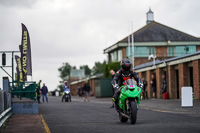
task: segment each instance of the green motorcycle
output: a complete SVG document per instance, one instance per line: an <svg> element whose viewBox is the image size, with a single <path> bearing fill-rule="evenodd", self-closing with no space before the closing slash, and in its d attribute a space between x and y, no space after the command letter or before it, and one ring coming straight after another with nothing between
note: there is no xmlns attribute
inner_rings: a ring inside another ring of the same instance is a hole
<svg viewBox="0 0 200 133"><path fill-rule="evenodd" d="M135 124L137 119L137 111L139 108L140 98L141 88L137 86L136 87L136 83L133 79L129 79L126 81L124 81L124 85L120 88L121 90L121 94L120 94L118 99L119 109L119 118L121 122L127 122L129 118L131 122L131 124Z"/></svg>

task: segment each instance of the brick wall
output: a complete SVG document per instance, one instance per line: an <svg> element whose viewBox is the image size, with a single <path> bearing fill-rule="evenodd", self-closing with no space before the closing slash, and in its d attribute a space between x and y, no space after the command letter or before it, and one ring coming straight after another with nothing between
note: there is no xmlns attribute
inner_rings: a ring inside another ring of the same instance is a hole
<svg viewBox="0 0 200 133"><path fill-rule="evenodd" d="M175 99L176 97L176 92L177 92L175 88L176 88L175 85L175 74L176 70L175 72L175 66L168 66L168 74L167 79L168 83L167 81L168 85L167 83L169 95L170 100L171 99Z"/></svg>
<svg viewBox="0 0 200 133"><path fill-rule="evenodd" d="M166 57L167 55L167 47L165 46L157 46L156 49L156 57Z"/></svg>
<svg viewBox="0 0 200 133"><path fill-rule="evenodd" d="M126 52L126 47L123 47L122 50L122 59L126 58L127 57Z"/></svg>
<svg viewBox="0 0 200 133"><path fill-rule="evenodd" d="M193 81L194 95L195 100L196 99L200 99L200 60L197 60L193 61Z"/></svg>
<svg viewBox="0 0 200 133"><path fill-rule="evenodd" d="M188 64L186 63L182 63L178 65L179 71L179 98L181 98L181 88L184 86L189 86L189 73Z"/></svg>
<svg viewBox="0 0 200 133"><path fill-rule="evenodd" d="M157 95L156 93L157 97L158 98L162 98L162 94L161 89L163 85L162 82L163 84L162 76L164 73L163 69L159 68L157 68L156 71L156 83L157 93L156 91Z"/></svg>
<svg viewBox="0 0 200 133"><path fill-rule="evenodd" d="M196 45L196 51L200 51L200 45Z"/></svg>

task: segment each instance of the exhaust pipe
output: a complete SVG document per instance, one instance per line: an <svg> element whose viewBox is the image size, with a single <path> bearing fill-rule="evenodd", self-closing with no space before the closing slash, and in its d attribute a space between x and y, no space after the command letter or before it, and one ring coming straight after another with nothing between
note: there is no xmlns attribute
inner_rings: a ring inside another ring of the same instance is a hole
<svg viewBox="0 0 200 133"><path fill-rule="evenodd" d="M121 115L126 118L129 119L129 116L121 112Z"/></svg>

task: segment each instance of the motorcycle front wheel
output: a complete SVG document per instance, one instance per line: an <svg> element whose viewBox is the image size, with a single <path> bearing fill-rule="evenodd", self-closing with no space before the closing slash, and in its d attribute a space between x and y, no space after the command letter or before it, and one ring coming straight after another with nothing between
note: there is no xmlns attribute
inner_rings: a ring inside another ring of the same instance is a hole
<svg viewBox="0 0 200 133"><path fill-rule="evenodd" d="M130 101L130 118L131 124L135 124L137 119L137 103L132 101L131 103Z"/></svg>

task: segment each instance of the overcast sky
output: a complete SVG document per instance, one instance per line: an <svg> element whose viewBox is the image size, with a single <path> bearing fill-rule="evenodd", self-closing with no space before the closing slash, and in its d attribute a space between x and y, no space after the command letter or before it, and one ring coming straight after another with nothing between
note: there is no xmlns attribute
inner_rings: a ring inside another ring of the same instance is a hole
<svg viewBox="0 0 200 133"><path fill-rule="evenodd" d="M59 83L58 71L58 67L62 66L62 62L67 62L74 66L89 65L91 69L96 61L102 61L106 59L106 55L103 54L103 49L124 38L128 33L128 24L132 19L134 26L134 32L146 24L146 14L150 6L154 14L154 19L156 21L195 36L200 37L200 19L199 15L200 11L200 4L199 0L0 0L0 51L7 50L18 50L18 46L21 42L21 23L25 24L29 31L32 51L33 76L33 80L37 81L41 78L46 84L50 90L54 90ZM7 75L0 69L0 78ZM10 56L7 54L8 60L7 64L10 64ZM11 74L11 69L7 69Z"/></svg>

